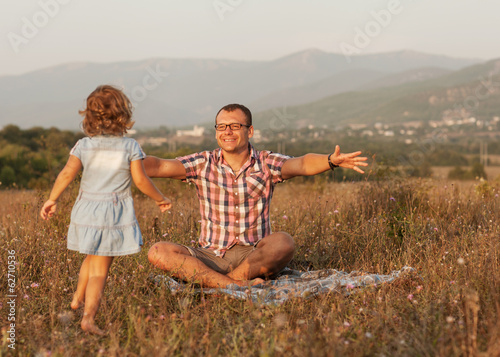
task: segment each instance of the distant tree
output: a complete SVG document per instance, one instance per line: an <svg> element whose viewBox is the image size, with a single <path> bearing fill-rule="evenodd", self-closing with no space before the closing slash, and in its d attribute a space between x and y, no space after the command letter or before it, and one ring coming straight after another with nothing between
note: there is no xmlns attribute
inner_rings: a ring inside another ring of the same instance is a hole
<svg viewBox="0 0 500 357"><path fill-rule="evenodd" d="M16 176L15 172L13 168L9 166L3 166L0 171L0 183L2 187L10 187L14 184L16 183Z"/></svg>
<svg viewBox="0 0 500 357"><path fill-rule="evenodd" d="M462 180L466 180L471 178L470 173L466 170L465 170L458 166L455 166L448 174L448 178L451 179Z"/></svg>
<svg viewBox="0 0 500 357"><path fill-rule="evenodd" d="M4 139L10 143L14 143L18 144L22 142L22 132L20 128L18 126L10 124L10 125L5 126L0 132L0 139Z"/></svg>
<svg viewBox="0 0 500 357"><path fill-rule="evenodd" d="M471 177L474 178L480 178L487 179L487 177L486 173L482 164L478 162L474 162L471 169Z"/></svg>
<svg viewBox="0 0 500 357"><path fill-rule="evenodd" d="M418 166L413 166L405 170L406 174L412 177L422 177L427 178L432 176L432 171L430 163L426 160L425 162Z"/></svg>

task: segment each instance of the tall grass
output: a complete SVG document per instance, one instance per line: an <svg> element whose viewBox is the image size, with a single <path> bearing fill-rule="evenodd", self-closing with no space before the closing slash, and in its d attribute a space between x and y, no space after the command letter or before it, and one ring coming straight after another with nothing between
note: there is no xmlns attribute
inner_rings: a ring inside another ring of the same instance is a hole
<svg viewBox="0 0 500 357"><path fill-rule="evenodd" d="M159 356L166 355L277 356L392 355L405 356L500 356L500 236L498 184L492 183L460 183L426 180L333 184L318 181L314 183L303 184L288 182L277 187L271 208L273 231L287 231L295 237L297 252L289 267L296 269L325 269L354 270L385 274L407 265L416 268L421 279L407 279L377 289L368 288L349 296L331 294L308 300L294 299L279 306L260 306L219 296L208 295L194 296L187 291L175 296L153 284L149 277L161 273L147 262L147 251L154 242L167 240L188 245L198 237L198 203L192 186L170 181L157 182L176 201L172 212L161 215L152 201L135 192L136 211L146 244L140 254L117 258L112 266L103 302L97 316L97 324L109 332L107 337L88 335L79 328L82 311L72 312L69 307L83 255L67 250L65 237L75 193L76 185L62 198L57 216L47 223L37 217L44 198L40 192L1 191L1 246L0 324L3 328L0 355L45 356ZM16 250L17 267L16 350L9 350L6 329L7 323L6 250Z"/></svg>

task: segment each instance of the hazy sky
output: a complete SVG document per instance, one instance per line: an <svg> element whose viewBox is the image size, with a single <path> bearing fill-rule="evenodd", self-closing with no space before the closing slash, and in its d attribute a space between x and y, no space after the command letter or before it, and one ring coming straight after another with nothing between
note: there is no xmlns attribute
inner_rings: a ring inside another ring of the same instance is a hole
<svg viewBox="0 0 500 357"><path fill-rule="evenodd" d="M500 57L500 47L497 42L500 34L500 1L495 0L228 0L1 0L0 25L2 39L0 43L0 75L18 74L58 64L77 61L107 62L135 60L154 57L177 58L220 58L245 60L268 60L309 48L317 48L328 52L365 54L407 49L456 57L472 57L486 60Z"/></svg>

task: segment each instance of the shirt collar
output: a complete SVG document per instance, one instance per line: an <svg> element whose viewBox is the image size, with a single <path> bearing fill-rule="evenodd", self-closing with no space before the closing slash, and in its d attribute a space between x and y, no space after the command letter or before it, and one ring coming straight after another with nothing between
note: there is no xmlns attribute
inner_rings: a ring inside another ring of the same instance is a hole
<svg viewBox="0 0 500 357"><path fill-rule="evenodd" d="M251 144L249 142L249 145L248 143L250 155L249 156L250 164L252 164L256 161L257 157L257 152ZM223 159L222 152L221 148L217 148L215 154L216 162L219 166L220 165L223 163ZM242 166L246 166L248 162L248 159L247 162Z"/></svg>

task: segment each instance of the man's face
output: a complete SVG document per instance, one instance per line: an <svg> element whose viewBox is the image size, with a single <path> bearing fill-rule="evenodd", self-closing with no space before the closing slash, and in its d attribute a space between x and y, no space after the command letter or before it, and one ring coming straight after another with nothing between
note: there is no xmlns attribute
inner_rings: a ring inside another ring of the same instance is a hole
<svg viewBox="0 0 500 357"><path fill-rule="evenodd" d="M231 130L228 125L224 131L216 131L216 137L219 147L225 152L238 154L247 151L249 139L254 135L253 126L249 127L243 126L238 130ZM218 115L216 119L216 124L226 124L239 123L245 125L247 124L245 114L239 109L229 112L223 110Z"/></svg>

